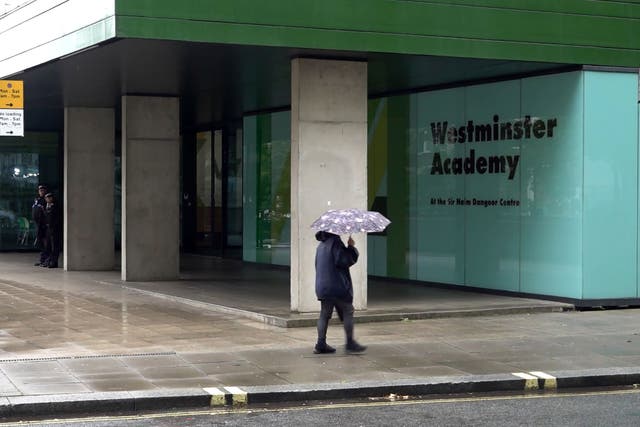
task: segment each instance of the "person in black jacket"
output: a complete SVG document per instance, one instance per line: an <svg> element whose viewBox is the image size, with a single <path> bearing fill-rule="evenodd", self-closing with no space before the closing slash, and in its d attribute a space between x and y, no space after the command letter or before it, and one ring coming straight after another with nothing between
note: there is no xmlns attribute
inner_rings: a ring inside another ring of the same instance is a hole
<svg viewBox="0 0 640 427"><path fill-rule="evenodd" d="M47 262L49 255L46 244L46 227L44 213L46 203L45 200L45 194L47 194L47 187L44 185L38 185L38 196L36 197L32 206L32 219L36 226L36 236L34 246L40 249L40 256L39 261L34 264L36 266L47 266Z"/></svg>
<svg viewBox="0 0 640 427"><path fill-rule="evenodd" d="M346 337L346 352L355 353L366 351L366 347L359 344L353 339L353 289L349 268L357 262L359 254L351 236L346 247L338 235L323 231L318 231L315 238L320 242L317 248L315 261L316 275L315 285L317 298L321 303L321 310L317 325L318 339L314 349L314 353L334 353L336 349L326 343L326 335L329 321L335 308L343 324Z"/></svg>
<svg viewBox="0 0 640 427"><path fill-rule="evenodd" d="M54 200L52 192L45 195L46 206L45 204L44 214L46 229L46 236L45 245L48 251L49 255L46 265L49 268L57 268L60 249L60 221L58 207Z"/></svg>

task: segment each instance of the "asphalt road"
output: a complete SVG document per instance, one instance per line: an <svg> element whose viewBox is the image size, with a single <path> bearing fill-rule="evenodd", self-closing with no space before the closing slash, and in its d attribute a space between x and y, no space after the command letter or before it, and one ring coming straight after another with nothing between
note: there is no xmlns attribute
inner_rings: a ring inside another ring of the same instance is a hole
<svg viewBox="0 0 640 427"><path fill-rule="evenodd" d="M493 397L487 396L433 400L407 401L375 401L264 409L252 408L228 410L178 412L132 416L56 420L0 424L0 426L52 426L93 427L134 426L138 427L175 426L320 426L335 425L364 426L528 426L640 426L640 390L619 390L562 394Z"/></svg>

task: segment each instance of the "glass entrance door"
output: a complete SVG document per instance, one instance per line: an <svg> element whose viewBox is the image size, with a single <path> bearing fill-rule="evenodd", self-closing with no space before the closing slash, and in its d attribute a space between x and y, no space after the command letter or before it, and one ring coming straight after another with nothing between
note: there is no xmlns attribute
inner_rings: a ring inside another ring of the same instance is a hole
<svg viewBox="0 0 640 427"><path fill-rule="evenodd" d="M242 259L243 206L243 151L242 147L243 135L242 129L239 125L226 135L226 145L224 150L223 150L226 162L223 168L225 172L223 205L224 203L224 228L225 232L224 255L226 257Z"/></svg>
<svg viewBox="0 0 640 427"><path fill-rule="evenodd" d="M223 248L223 199L222 136L222 130L200 132L196 133L196 159L195 202L196 206L195 215L195 247L196 251L205 253L220 254Z"/></svg>
<svg viewBox="0 0 640 427"><path fill-rule="evenodd" d="M242 191L242 161L243 157L242 142L242 128L237 126L224 131L220 129L206 130L184 136L182 147L182 190L181 213L182 247L184 251L236 258L242 258L242 208L243 204Z"/></svg>
<svg viewBox="0 0 640 427"><path fill-rule="evenodd" d="M196 222L195 247L199 249L211 247L213 239L212 232L212 146L212 131L196 133Z"/></svg>
<svg viewBox="0 0 640 427"><path fill-rule="evenodd" d="M213 184L211 230L212 228L212 248L217 254L222 254L224 241L223 237L224 231L223 225L224 221L223 200L223 160L222 149L223 139L222 141L223 134L222 130L215 130L213 133L212 162L212 180Z"/></svg>

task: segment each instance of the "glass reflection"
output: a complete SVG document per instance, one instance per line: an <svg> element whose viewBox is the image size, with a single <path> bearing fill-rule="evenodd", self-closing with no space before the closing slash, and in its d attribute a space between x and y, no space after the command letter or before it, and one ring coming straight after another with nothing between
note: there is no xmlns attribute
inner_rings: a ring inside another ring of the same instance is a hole
<svg viewBox="0 0 640 427"><path fill-rule="evenodd" d="M290 111L244 117L244 142L243 146L245 165L243 170L244 206L243 254L244 260L279 265L289 265L290 261L291 216L290 209L291 174Z"/></svg>
<svg viewBox="0 0 640 427"><path fill-rule="evenodd" d="M59 197L58 152L58 135L54 133L27 133L24 138L3 137L0 146L0 250L30 250L34 248L35 234L35 225L31 217L31 208L39 183L46 183L51 191Z"/></svg>

